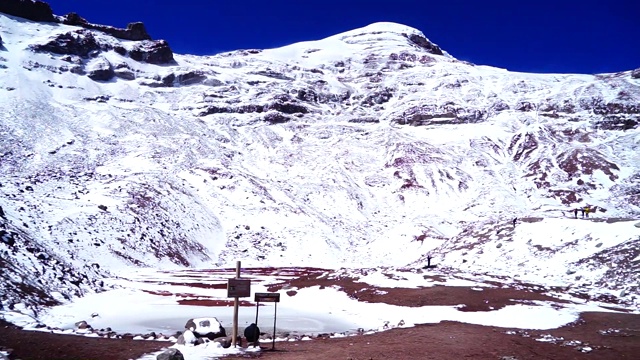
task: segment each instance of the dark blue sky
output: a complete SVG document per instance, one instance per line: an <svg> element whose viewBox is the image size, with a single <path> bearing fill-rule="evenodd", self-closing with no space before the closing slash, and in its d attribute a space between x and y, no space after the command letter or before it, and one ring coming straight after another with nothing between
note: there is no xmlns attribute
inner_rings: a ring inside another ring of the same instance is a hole
<svg viewBox="0 0 640 360"><path fill-rule="evenodd" d="M44 0L50 3L55 14L63 15L73 10L91 22L123 27L129 22L143 21L153 39L167 39L175 53L209 55L225 51L250 48L272 48L300 41L315 40L380 21L396 22L417 28L431 40L457 58L478 64L491 65L515 71L573 73L596 73L628 70L640 67L640 0L554 0L434 0L321 0L101 0Z"/></svg>

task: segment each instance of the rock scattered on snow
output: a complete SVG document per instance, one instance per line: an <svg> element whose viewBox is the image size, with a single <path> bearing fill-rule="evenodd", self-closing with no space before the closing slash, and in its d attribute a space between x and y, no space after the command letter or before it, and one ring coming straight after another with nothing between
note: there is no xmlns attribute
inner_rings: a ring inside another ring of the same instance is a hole
<svg viewBox="0 0 640 360"><path fill-rule="evenodd" d="M170 348L159 354L156 356L156 360L184 360L184 357L182 353L177 349L173 348Z"/></svg>

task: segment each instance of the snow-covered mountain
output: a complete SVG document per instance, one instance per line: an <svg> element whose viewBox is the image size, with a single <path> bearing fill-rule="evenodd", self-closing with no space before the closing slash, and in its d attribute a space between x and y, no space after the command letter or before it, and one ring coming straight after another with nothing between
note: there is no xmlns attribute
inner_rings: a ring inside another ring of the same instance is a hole
<svg viewBox="0 0 640 360"><path fill-rule="evenodd" d="M377 23L320 40L298 43L275 49L237 51L210 56L174 55L166 41L151 40L139 23L126 30L91 24L74 14L38 22L0 13L0 290L4 304L51 304L61 299L101 289L100 277L132 267L224 266L241 259L246 266L293 265L335 267L422 266L428 252L449 266L474 271L471 262L462 261L470 248L476 257L505 239L489 236L516 217L528 219L527 225L545 227L536 218L566 218L566 242L573 236L607 237L609 222L588 223L599 230L575 236L585 223L571 220L574 207L597 206L596 218L637 219L640 211L640 70L594 75L517 73L457 60L412 27L391 23ZM639 269L638 235L633 234L557 261L602 269L610 265L613 252L628 269ZM621 281L610 287L638 289L638 270L610 276ZM533 245L517 250L521 261L544 261L548 256ZM491 262L480 266L486 272L510 272Z"/></svg>

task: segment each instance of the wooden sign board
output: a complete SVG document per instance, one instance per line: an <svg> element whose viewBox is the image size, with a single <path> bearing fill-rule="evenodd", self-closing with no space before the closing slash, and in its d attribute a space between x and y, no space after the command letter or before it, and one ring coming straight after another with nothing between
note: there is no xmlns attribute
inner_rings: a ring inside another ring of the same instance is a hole
<svg viewBox="0 0 640 360"><path fill-rule="evenodd" d="M278 293L255 293L254 301L257 302L280 302L280 294Z"/></svg>
<svg viewBox="0 0 640 360"><path fill-rule="evenodd" d="M251 280L247 279L228 279L228 285L227 287L228 293L227 297L250 297L251 289Z"/></svg>

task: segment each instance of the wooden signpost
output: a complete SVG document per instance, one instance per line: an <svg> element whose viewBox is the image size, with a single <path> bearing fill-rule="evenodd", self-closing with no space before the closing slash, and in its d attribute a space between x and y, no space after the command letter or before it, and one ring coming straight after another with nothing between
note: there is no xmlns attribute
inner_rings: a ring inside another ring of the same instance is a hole
<svg viewBox="0 0 640 360"><path fill-rule="evenodd" d="M237 340L238 330L238 319L239 297L250 297L251 289L250 290L251 281L248 279L240 279L240 270L241 262L237 260L236 267L236 278L228 279L228 284L227 288L228 292L227 297L233 297L234 299L233 331L232 334L232 345L235 349Z"/></svg>
<svg viewBox="0 0 640 360"><path fill-rule="evenodd" d="M257 327L258 321L258 317L260 302L271 302L275 303L274 318L274 323L272 341L272 346L271 350L275 350L276 325L277 311L277 304L280 300L280 293L255 293L254 300L256 303L256 316L255 323Z"/></svg>

